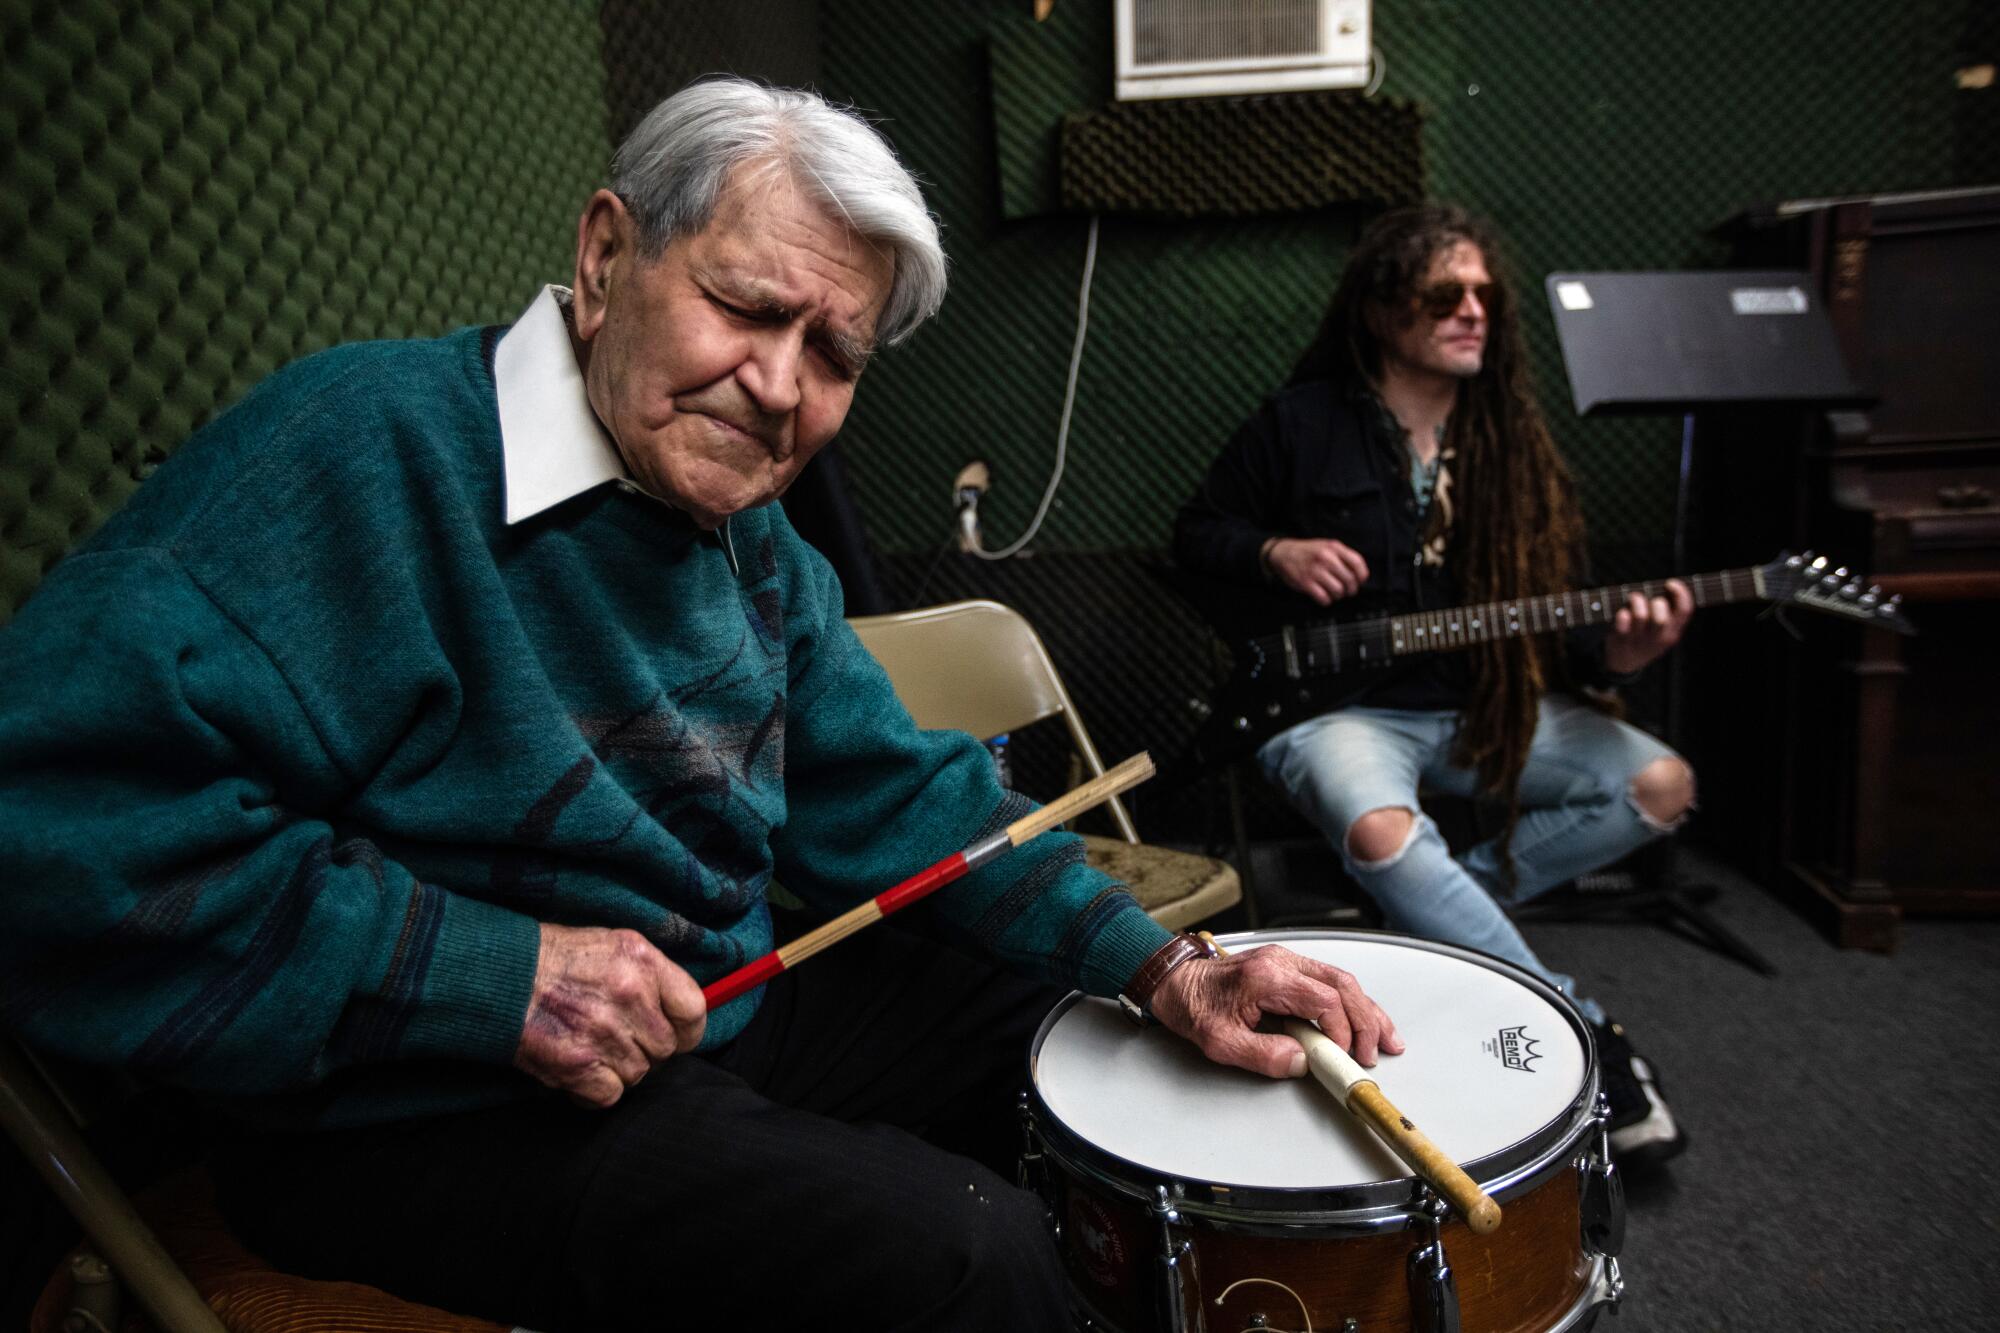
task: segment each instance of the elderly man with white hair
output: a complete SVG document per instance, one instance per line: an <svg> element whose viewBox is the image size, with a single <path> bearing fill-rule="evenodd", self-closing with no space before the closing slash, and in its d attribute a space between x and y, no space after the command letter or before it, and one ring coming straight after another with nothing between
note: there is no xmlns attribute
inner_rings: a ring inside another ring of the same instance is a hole
<svg viewBox="0 0 2000 1333"><path fill-rule="evenodd" d="M0 634L0 940L5 1022L34 1044L195 1095L238 1127L215 1161L223 1208L252 1245L284 1267L547 1330L659 1325L1053 1328L1067 1321L1060 1269L1038 1202L1003 1180L1026 1040L1056 985L1127 998L1218 1060L1282 1077L1303 1068L1296 1043L1255 1029L1267 1011L1313 1018L1368 1062L1401 1042L1351 976L1275 949L1223 960L1157 925L1058 834L1002 857L910 913L917 929L871 931L709 1014L700 987L774 946L773 882L825 913L848 907L1023 814L971 737L918 731L843 620L838 582L772 503L840 427L867 362L938 309L946 282L937 229L913 180L867 123L810 95L719 78L684 89L639 125L580 218L572 289L546 288L511 327L337 348L282 370L196 435Z"/></svg>

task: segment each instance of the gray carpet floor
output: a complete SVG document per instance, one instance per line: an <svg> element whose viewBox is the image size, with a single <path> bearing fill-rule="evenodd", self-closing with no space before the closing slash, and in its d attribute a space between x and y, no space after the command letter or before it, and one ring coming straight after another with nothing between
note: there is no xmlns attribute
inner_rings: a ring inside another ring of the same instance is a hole
<svg viewBox="0 0 2000 1333"><path fill-rule="evenodd" d="M1688 1152L1652 1173L1629 1177L1624 1301L1617 1318L1600 1321L1600 1333L1661 1333L1684 1330L1931 1330L2000 1328L2000 1183L1985 1155L2000 1139L2000 920L1935 918L1908 920L1897 953L1887 956L1838 949L1789 906L1725 868L1698 862L1724 890L1710 910L1778 966L1779 976L1765 978L1669 929L1630 921L1529 922L1524 932L1549 965L1570 972L1626 1026L1638 1051L1653 1061L1690 1140ZM1260 886L1265 903L1301 911L1315 902L1296 876Z"/></svg>

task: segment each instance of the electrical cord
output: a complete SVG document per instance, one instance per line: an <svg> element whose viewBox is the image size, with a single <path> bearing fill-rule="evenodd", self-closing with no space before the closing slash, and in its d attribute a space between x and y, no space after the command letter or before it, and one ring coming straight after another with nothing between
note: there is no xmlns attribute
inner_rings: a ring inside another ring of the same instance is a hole
<svg viewBox="0 0 2000 1333"><path fill-rule="evenodd" d="M921 598L931 579L947 556L957 543L956 535L946 538L936 551L906 600L905 609L914 609L922 605Z"/></svg>
<svg viewBox="0 0 2000 1333"><path fill-rule="evenodd" d="M1021 551L1039 530L1048 513L1066 465L1066 449L1081 359L1087 330L1089 298L1098 244L1099 218L1094 213L1090 219L1084 267L1080 287L1076 332L1059 427L1055 461L1049 481L1029 526L1015 541L996 551L987 551L977 543L977 529L968 524L966 530L971 539L967 553L982 560L997 561L1009 558Z"/></svg>

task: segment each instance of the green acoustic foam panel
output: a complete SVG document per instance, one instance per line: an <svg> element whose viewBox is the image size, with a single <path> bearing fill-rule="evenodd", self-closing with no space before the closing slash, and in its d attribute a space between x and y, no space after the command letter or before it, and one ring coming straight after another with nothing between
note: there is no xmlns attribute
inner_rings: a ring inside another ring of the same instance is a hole
<svg viewBox="0 0 2000 1333"><path fill-rule="evenodd" d="M719 3L715 0L602 0L598 10L612 142L618 142L662 99L702 76L729 73L781 86L810 86L817 82L818 0L758 0L754 3Z"/></svg>
<svg viewBox="0 0 2000 1333"><path fill-rule="evenodd" d="M1007 217L1002 195L1055 202L1053 174L1044 196L997 165L995 116L1010 106L1021 112L1023 141L1045 132L1052 151L1067 102L1039 91L1019 95L995 85L995 32L1012 31L1016 42L1048 44L1036 60L1020 53L1019 67L1030 72L1072 60L1068 82L1109 86L1110 30L1094 4L1060 4L1045 25L1014 6L869 4L829 0L820 15L826 89L868 111L918 174L941 221L953 284L939 318L876 360L861 383L841 443L874 539L890 552L929 551L950 530L951 479L969 458L991 462L996 481L981 509L990 546L1008 542L1026 528L1053 463L1086 244L1087 220L1073 216ZM1336 210L1218 224L1168 225L1120 216L1103 219L1065 480L1036 546L1053 551L1158 545L1171 511L1228 432L1282 374L1316 323L1359 214Z"/></svg>
<svg viewBox="0 0 2000 1333"><path fill-rule="evenodd" d="M1415 104L1399 99L1367 99L1352 93L1318 92L1268 96L1188 99L1117 103L1063 117L1060 154L1060 198L1066 208L1077 211L1135 213L1172 218L1235 217L1294 212L1358 202L1386 205L1413 202L1423 197L1421 116Z"/></svg>
<svg viewBox="0 0 2000 1333"><path fill-rule="evenodd" d="M608 158L598 28L590 7L515 0L463 7L404 0L308 3L113 4L16 0L0 9L0 48L6 60L5 167L0 169L0 287L9 345L0 384L0 616L10 615L55 561L100 523L194 428L278 365L343 340L423 335L513 317L543 282L567 278L576 214Z"/></svg>
<svg viewBox="0 0 2000 1333"><path fill-rule="evenodd" d="M1594 531L1602 540L1653 534L1663 557L1671 524L1679 434L1678 420L1576 421L1540 279L1557 269L1666 269L1715 266L1726 256L1706 230L1747 204L1785 198L1954 184L1950 40L1962 0L1927 0L1889 12L1844 0L1742 6L1722 0L1695 0L1670 12L1632 6L1459 6L1450 38L1391 54L1390 80L1415 63L1430 81L1432 186L1493 216L1509 239L1512 267L1530 286L1527 329L1549 414L1579 479Z"/></svg>
<svg viewBox="0 0 2000 1333"><path fill-rule="evenodd" d="M1061 124L1069 113L1109 103L1113 90L1109 26L1067 12L1038 24L1023 8L993 16L988 35L994 150L1003 217L1017 219L1060 211L1059 167Z"/></svg>
<svg viewBox="0 0 2000 1333"><path fill-rule="evenodd" d="M1819 193L1977 183L1954 175L1977 147L1953 127L1979 120L1951 76L1980 40L1971 0L1924 0L1893 10L1842 0L1745 6L1705 0L1683 7L1464 4L1447 0L1378 0L1374 38L1386 61L1380 97L1422 108L1424 173L1430 190L1493 217L1505 234L1542 398L1600 540L1668 546L1679 426L1672 420L1576 421L1539 284L1555 268L1671 268L1719 262L1705 229L1747 203ZM1075 318L1085 223L1056 215L1062 117L1105 111L1113 64L1109 7L1065 2L1042 24L1012 0L943 5L914 0L825 0L820 23L824 85L872 112L920 175L945 224L954 285L939 321L878 362L861 385L845 439L874 536L891 551L927 550L947 528L950 478L969 457L994 462L997 480L982 509L996 543L1024 528L1049 470ZM1070 476L1036 545L1044 551L1158 547L1182 493L1235 424L1282 375L1310 333L1365 210L1357 208L1242 221L1105 218L1071 437Z"/></svg>

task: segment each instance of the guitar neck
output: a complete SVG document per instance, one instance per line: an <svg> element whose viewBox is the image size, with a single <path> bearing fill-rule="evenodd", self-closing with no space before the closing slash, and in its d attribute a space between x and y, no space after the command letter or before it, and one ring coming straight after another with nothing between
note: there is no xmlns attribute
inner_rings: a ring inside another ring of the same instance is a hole
<svg viewBox="0 0 2000 1333"><path fill-rule="evenodd" d="M1646 597L1665 596L1665 579L1373 618L1354 622L1311 625L1277 637L1271 651L1293 657L1302 671L1337 671L1351 666L1378 665L1415 654L1467 648L1493 640L1608 623L1634 592ZM1764 598L1759 568L1748 567L1690 576L1683 580L1691 588L1696 608Z"/></svg>

